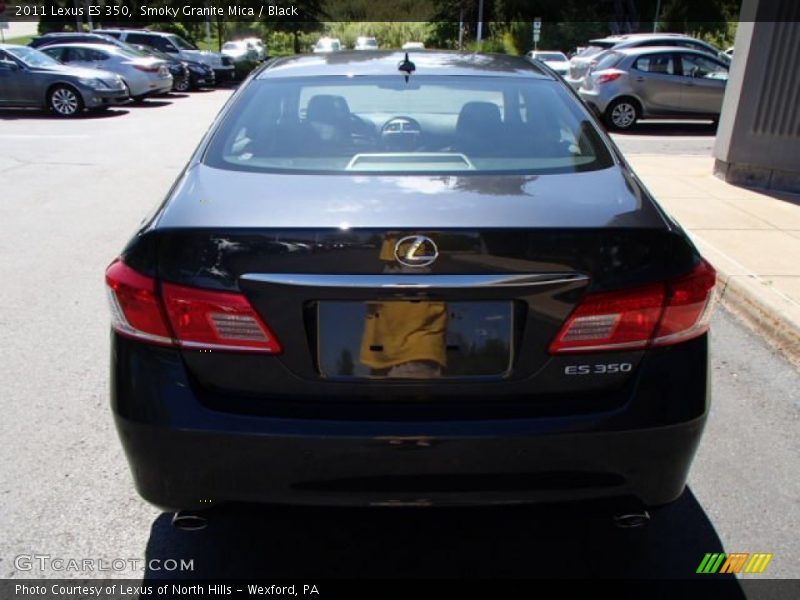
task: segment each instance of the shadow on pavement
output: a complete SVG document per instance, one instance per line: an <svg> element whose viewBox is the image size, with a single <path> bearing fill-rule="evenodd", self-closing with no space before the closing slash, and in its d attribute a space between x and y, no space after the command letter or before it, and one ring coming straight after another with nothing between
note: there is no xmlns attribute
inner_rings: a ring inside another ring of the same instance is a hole
<svg viewBox="0 0 800 600"><path fill-rule="evenodd" d="M169 100L165 100L145 99L138 102L134 102L130 104L131 108L155 108L160 107L167 106L172 104L171 97Z"/></svg>
<svg viewBox="0 0 800 600"><path fill-rule="evenodd" d="M41 109L0 109L0 120L55 120L59 121L78 120L93 120L118 117L130 113L126 104L124 109L118 108L113 108L97 111L88 111L74 117L61 117L49 111Z"/></svg>
<svg viewBox="0 0 800 600"><path fill-rule="evenodd" d="M715 136L717 128L716 124L709 122L697 121L693 122L677 121L648 121L639 121L630 131L614 131L613 133L620 135L631 136Z"/></svg>
<svg viewBox="0 0 800 600"><path fill-rule="evenodd" d="M171 526L171 514L163 513L153 523L146 551L146 559L194 559L193 573L146 571L145 579L177 577L196 579L239 578L376 578L453 578L476 577L509 578L692 578L705 553L723 551L719 536L689 489L677 502L656 511L648 527L624 530L613 527L608 512L590 515L573 507L547 508L522 506L458 509L375 509L238 506L209 510L209 527L201 531L178 531ZM731 576L714 575L715 579L729 577L727 598L743 598L737 580Z"/></svg>

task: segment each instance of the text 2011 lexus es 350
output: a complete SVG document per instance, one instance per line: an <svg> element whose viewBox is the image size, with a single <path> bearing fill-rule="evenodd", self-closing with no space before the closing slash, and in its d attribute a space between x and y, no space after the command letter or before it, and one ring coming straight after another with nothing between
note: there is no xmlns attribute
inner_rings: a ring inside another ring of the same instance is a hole
<svg viewBox="0 0 800 600"><path fill-rule="evenodd" d="M165 509L196 509L233 501L332 504L478 504L628 498L652 507L680 496L709 411L708 324L715 273L675 222L656 204L587 109L555 74L522 58L439 52L345 52L278 59L251 75L225 106L167 197L105 273L113 316L111 397L116 422L140 495Z"/></svg>

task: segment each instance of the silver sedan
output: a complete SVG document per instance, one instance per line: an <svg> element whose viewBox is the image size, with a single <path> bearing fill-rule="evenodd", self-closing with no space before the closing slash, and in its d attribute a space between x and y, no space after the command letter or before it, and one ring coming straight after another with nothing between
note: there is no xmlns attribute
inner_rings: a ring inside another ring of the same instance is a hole
<svg viewBox="0 0 800 600"><path fill-rule="evenodd" d="M41 50L60 62L73 66L101 69L118 74L124 82L133 100L141 100L148 96L167 93L172 89L173 80L165 61L111 45L85 44L72 43L47 46Z"/></svg>
<svg viewBox="0 0 800 600"><path fill-rule="evenodd" d="M698 51L675 47L651 47L609 51L587 76L578 92L583 101L605 120L608 126L620 130L631 129L640 118L718 119L720 113L728 75L728 66L718 59Z"/></svg>

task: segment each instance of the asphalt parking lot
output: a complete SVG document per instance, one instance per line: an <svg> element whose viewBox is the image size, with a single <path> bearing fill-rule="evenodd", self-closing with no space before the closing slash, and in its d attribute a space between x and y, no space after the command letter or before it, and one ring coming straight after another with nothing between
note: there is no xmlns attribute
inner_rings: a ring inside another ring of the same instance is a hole
<svg viewBox="0 0 800 600"><path fill-rule="evenodd" d="M45 554L62 557L194 559L193 577L240 576L291 577L438 576L690 577L706 552L767 552L775 554L764 576L800 578L800 543L796 529L800 516L797 429L800 422L800 373L728 313L718 310L713 323L713 411L687 490L678 502L657 512L647 529L625 531L614 529L602 510L527 508L356 510L242 507L214 511L208 529L192 533L172 530L168 516L145 504L135 493L108 409L108 320L102 272L149 211L160 202L230 90L216 90L154 100L81 119L63 120L38 112L0 110L0 285L1 405L0 433L5 449L0 459L0 577L81 576L77 573L19 569L14 559L19 554ZM691 154L710 151L714 132L709 126L645 124L638 132L614 136L624 152ZM125 568L102 576L158 578L164 573Z"/></svg>

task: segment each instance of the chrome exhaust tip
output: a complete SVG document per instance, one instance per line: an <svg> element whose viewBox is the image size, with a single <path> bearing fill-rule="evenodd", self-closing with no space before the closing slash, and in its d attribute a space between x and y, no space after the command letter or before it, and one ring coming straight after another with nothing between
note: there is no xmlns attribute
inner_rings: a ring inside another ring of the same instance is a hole
<svg viewBox="0 0 800 600"><path fill-rule="evenodd" d="M197 531L205 529L208 524L207 518L197 513L182 511L174 513L171 523L173 527L182 531Z"/></svg>
<svg viewBox="0 0 800 600"><path fill-rule="evenodd" d="M620 513L613 516L613 522L616 527L622 529L640 528L648 524L651 518L649 512L646 510L642 510L638 511Z"/></svg>

